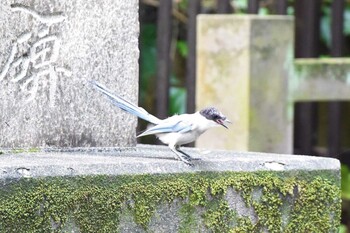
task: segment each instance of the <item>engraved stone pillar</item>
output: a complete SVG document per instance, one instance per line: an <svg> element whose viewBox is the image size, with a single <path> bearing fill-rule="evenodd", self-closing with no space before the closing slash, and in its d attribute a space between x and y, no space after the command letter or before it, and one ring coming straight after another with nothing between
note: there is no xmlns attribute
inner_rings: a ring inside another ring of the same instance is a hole
<svg viewBox="0 0 350 233"><path fill-rule="evenodd" d="M136 118L119 110L113 106L87 83L88 80L96 80L133 102L137 102L138 84L138 35L139 31L138 16L138 0L125 0L79 0L75 1L61 0L48 1L30 0L2 0L0 4L0 147L45 147L49 146L66 147L107 146L128 146L136 144L135 136Z"/></svg>

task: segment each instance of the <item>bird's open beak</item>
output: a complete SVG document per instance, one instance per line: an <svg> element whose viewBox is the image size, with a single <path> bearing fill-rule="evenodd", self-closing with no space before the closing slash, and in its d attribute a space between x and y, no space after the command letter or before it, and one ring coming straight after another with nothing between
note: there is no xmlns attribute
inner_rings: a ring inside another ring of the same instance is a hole
<svg viewBox="0 0 350 233"><path fill-rule="evenodd" d="M219 119L215 121L217 122L215 123L217 123L222 126L226 128L227 130L228 128L225 124L225 122L229 123L233 123L227 119L223 120Z"/></svg>

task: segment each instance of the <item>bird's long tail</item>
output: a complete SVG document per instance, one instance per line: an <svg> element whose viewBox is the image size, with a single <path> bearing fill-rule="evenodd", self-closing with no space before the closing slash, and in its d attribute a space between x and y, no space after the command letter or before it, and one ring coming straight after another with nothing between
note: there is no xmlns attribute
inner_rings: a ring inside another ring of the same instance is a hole
<svg viewBox="0 0 350 233"><path fill-rule="evenodd" d="M111 93L108 89L102 86L102 85L95 81L90 81L91 84L98 90L104 94L110 99L113 104L117 106L121 109L127 112L145 120L151 123L155 124L159 124L161 120L158 118L150 114L144 109L133 104L119 96Z"/></svg>

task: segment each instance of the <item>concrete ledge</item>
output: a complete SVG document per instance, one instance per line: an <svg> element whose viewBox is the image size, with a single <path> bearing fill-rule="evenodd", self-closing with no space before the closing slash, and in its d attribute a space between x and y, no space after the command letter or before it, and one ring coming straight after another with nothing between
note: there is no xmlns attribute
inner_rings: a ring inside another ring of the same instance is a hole
<svg viewBox="0 0 350 233"><path fill-rule="evenodd" d="M184 149L193 156L203 158L194 167L190 167L174 159L173 154L165 147L140 145L135 148L99 148L53 149L1 150L0 159L0 232L157 232L330 232L338 232L341 204L340 191L339 162L334 159L305 156L283 155L259 153L246 153L226 151L211 151L196 149Z"/></svg>
<svg viewBox="0 0 350 233"><path fill-rule="evenodd" d="M147 174L197 172L202 171L259 171L268 170L272 171L309 170L333 170L338 172L340 168L340 163L336 159L305 156L260 153L250 152L238 152L219 150L208 150L188 148L183 149L196 158L202 158L198 161L194 161L195 167L190 167L175 159L174 155L166 146L139 145L135 148L85 148L63 149L36 149L35 152L7 150L3 149L3 154L0 155L0 179L27 177L58 176L97 175Z"/></svg>
<svg viewBox="0 0 350 233"><path fill-rule="evenodd" d="M293 69L289 90L291 97L294 102L299 101L331 101L333 100L338 101L343 100L348 101L350 98L350 58L324 58L320 59L304 58L302 59L296 59L294 63L294 71Z"/></svg>

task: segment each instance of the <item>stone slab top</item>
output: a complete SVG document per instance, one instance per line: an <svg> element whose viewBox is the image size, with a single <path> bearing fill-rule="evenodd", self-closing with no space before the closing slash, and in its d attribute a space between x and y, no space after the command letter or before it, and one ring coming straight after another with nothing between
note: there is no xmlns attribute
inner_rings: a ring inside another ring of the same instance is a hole
<svg viewBox="0 0 350 233"><path fill-rule="evenodd" d="M329 58L298 58L294 59L294 63L298 65L315 65L324 64L328 65L337 64L346 65L350 65L350 58L344 57L331 57Z"/></svg>
<svg viewBox="0 0 350 233"><path fill-rule="evenodd" d="M241 152L218 150L209 150L193 148L182 149L195 158L199 158L202 160L195 160L193 168L180 161L176 160L173 153L165 146L137 145L137 147L123 148L76 148L58 149L48 148L25 150L12 150L0 149L0 180L27 177L69 176L90 175L118 175L176 173L207 171L261 171L265 170L276 171L280 171L303 170L307 171L318 170L333 170L338 171L340 168L339 160L330 158L307 156L250 152Z"/></svg>
<svg viewBox="0 0 350 233"><path fill-rule="evenodd" d="M246 14L238 15L231 14L233 15L221 14L200 14L196 17L204 18L215 19L226 19L224 20L231 19L236 19L255 20L294 20L294 16L288 15L258 15Z"/></svg>

